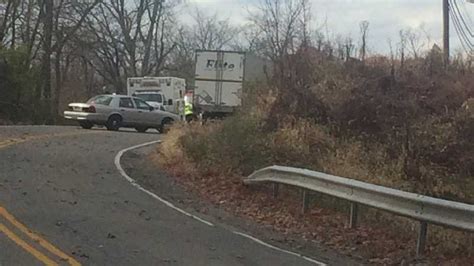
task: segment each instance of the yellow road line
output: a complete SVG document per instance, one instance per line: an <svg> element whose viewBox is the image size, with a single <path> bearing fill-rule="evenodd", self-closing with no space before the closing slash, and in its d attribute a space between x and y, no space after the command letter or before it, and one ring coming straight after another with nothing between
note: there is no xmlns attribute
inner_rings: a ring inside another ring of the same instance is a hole
<svg viewBox="0 0 474 266"><path fill-rule="evenodd" d="M38 235L33 232L20 222L4 208L0 206L0 216L2 216L18 229L25 234L31 239L53 254L72 265L73 266L80 266L81 264L73 258L69 256ZM46 265L59 265L53 261L39 251L34 248L11 231L2 224L0 224L0 231L4 233L13 241L18 245L31 254ZM0 149L13 145L35 140L53 137L61 137L78 135L96 133L101 131L78 132L74 131L75 132L69 132L57 134L40 135L32 136L26 136L22 138L14 138L0 141Z"/></svg>
<svg viewBox="0 0 474 266"><path fill-rule="evenodd" d="M50 266L57 266L58 264L33 247L27 243L19 237L13 232L8 229L5 225L0 223L0 232L2 232L9 238L19 246L21 247L40 261L45 265Z"/></svg>
<svg viewBox="0 0 474 266"><path fill-rule="evenodd" d="M0 142L0 149L10 146L30 141L48 138L53 137L62 137L78 135L89 134L103 132L101 131L95 131L79 132L73 131L75 132L69 132L57 134L40 135L32 136L26 136L22 138L14 138L5 140Z"/></svg>
<svg viewBox="0 0 474 266"><path fill-rule="evenodd" d="M5 147L15 143L15 139L11 139L4 141L0 142L0 147L4 147L5 145Z"/></svg>
<svg viewBox="0 0 474 266"><path fill-rule="evenodd" d="M18 229L29 237L47 250L53 254L66 261L73 266L77 266L81 265L80 263L70 256L66 254L41 237L30 230L24 225L20 222L4 208L0 206L0 215L2 216Z"/></svg>

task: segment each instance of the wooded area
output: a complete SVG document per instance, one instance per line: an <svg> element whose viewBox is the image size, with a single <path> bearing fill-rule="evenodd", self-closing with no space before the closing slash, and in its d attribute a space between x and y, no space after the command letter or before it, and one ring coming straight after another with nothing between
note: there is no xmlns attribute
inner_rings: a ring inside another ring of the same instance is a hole
<svg viewBox="0 0 474 266"><path fill-rule="evenodd" d="M389 66L394 77L404 70L407 61L421 59L439 50L436 46L432 48L432 40L423 29L401 29L398 40L387 40L391 52L388 57L372 54L370 48L370 25L368 21L360 21L360 34L357 39L331 34L324 22L316 23L308 0L260 0L254 9L248 9L248 23L240 26L230 19L196 9L189 9L185 1L137 0L39 0L0 0L0 85L2 97L0 101L0 118L15 122L42 124L57 123L66 102L82 100L98 93L109 92L125 93L126 78L133 76L175 76L185 78L191 85L194 77L194 50L199 49L219 49L244 51L272 62L274 75L267 73L266 81L291 99L298 90L289 89L295 86L294 71L305 66L304 62L296 60L298 53L316 51L340 62L367 63L382 62ZM456 54L451 67L453 71L471 71L471 59ZM190 21L182 21L183 12L189 13ZM308 81L303 81L302 88L308 88ZM438 62L430 61L432 70ZM304 103L299 105L304 110L308 110Z"/></svg>
<svg viewBox="0 0 474 266"><path fill-rule="evenodd" d="M66 101L79 98L83 99L104 91L121 93L125 92L126 78L132 76L149 76L170 75L189 78L193 77L193 54L195 49L219 49L230 48L238 38L241 30L233 25L227 20L214 15L205 15L200 9L192 12L193 22L191 26L179 22L175 14L183 8L183 1L138 0L134 1L116 0L87 0L83 1L69 0L1 0L0 5L0 83L1 93L0 108L3 119L40 123L56 123Z"/></svg>

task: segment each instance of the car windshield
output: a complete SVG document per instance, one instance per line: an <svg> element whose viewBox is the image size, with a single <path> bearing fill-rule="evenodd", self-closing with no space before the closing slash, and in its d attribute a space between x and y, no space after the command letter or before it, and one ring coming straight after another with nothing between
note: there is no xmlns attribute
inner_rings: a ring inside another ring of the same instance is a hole
<svg viewBox="0 0 474 266"><path fill-rule="evenodd" d="M151 102L156 102L161 103L163 102L162 95L160 94L139 94L135 96L137 97L144 100L144 101Z"/></svg>
<svg viewBox="0 0 474 266"><path fill-rule="evenodd" d="M86 102L89 104L93 104L108 105L106 106L110 105L111 101L112 101L112 97L103 95L102 95L91 98Z"/></svg>

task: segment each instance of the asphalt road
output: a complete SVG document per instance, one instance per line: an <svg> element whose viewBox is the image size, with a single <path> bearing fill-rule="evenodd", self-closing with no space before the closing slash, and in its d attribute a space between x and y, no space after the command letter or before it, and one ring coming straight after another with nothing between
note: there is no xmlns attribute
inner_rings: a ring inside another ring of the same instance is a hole
<svg viewBox="0 0 474 266"><path fill-rule="evenodd" d="M218 226L208 226L169 207L136 188L121 176L114 163L114 158L119 151L131 146L159 139L159 133L142 134L131 132L108 132L104 130L81 130L75 127L0 127L0 265L134 265L316 265L296 256L272 249Z"/></svg>

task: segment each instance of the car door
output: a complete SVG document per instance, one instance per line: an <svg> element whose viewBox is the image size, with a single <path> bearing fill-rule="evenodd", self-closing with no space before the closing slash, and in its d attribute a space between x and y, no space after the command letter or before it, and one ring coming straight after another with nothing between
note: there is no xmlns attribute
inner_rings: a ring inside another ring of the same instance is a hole
<svg viewBox="0 0 474 266"><path fill-rule="evenodd" d="M122 123L125 125L133 125L139 123L138 113L138 109L136 109L131 97L120 97L119 102L119 107L120 115L121 113L123 119Z"/></svg>
<svg viewBox="0 0 474 266"><path fill-rule="evenodd" d="M144 125L151 126L155 126L159 124L161 122L159 122L150 105L143 100L138 98L133 98L133 100L138 111L138 115L137 115L139 123Z"/></svg>

